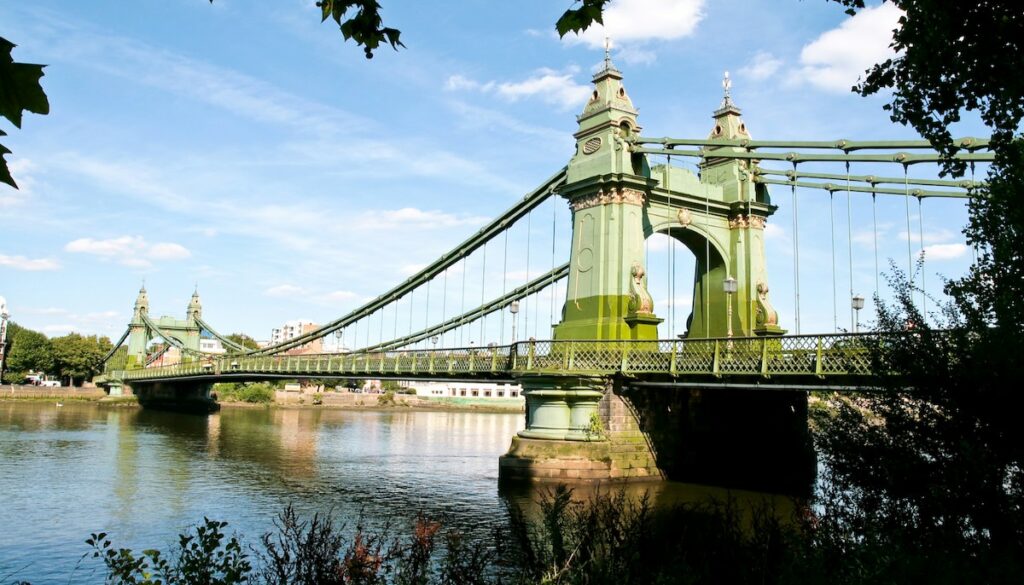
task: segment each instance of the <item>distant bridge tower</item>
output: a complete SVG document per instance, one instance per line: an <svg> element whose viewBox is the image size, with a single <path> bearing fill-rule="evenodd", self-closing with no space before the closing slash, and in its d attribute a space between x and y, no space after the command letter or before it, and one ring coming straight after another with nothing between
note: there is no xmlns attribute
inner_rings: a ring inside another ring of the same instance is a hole
<svg viewBox="0 0 1024 585"><path fill-rule="evenodd" d="M149 302L147 292L144 285L140 290L135 302L132 319L129 326L127 368L135 367L146 364L148 344L156 337L170 337L177 344L188 350L199 351L201 328L200 324L202 309L198 291L194 292L187 307L185 320L164 316L154 320L149 315ZM184 361L190 360L189 356L181 356Z"/></svg>
<svg viewBox="0 0 1024 585"><path fill-rule="evenodd" d="M126 368L136 367L145 364L147 345L150 337L148 328L144 319L148 316L149 306L148 295L144 285L140 289L134 307L132 320L129 325L128 354Z"/></svg>

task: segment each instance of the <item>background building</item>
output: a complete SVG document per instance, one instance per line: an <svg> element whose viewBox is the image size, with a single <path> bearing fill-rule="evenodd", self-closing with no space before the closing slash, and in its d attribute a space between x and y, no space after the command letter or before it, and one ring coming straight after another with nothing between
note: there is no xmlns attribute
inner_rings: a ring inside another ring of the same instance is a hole
<svg viewBox="0 0 1024 585"><path fill-rule="evenodd" d="M314 322L300 319L288 321L278 328L273 328L271 334L270 345L274 345L292 340L304 334L316 329L320 326ZM300 354L323 353L323 340L319 338L315 340L288 351L289 354Z"/></svg>

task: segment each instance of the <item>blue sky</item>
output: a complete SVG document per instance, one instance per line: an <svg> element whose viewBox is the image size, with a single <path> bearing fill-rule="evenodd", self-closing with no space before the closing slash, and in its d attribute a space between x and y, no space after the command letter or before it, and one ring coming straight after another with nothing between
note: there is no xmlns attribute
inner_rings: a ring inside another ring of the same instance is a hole
<svg viewBox="0 0 1024 585"><path fill-rule="evenodd" d="M787 1L615 0L607 15L608 31L592 30L582 38L558 39L552 26L569 3L541 0L383 3L386 24L402 29L406 50L381 49L370 61L330 23L321 24L313 0L177 0L141 2L56 0L46 3L0 2L0 35L17 44L15 60L48 64L43 84L52 104L50 116L27 116L20 131L6 126L11 166L21 191L0 187L0 288L16 321L55 336L71 330L117 336L124 330L139 285L145 280L154 313L181 316L197 283L207 320L224 332L242 331L261 339L286 319L332 320L393 286L473 233L565 164L572 152L572 135L607 33L647 136L706 137L721 96L721 73L732 71L734 96L755 139L915 138L913 131L890 123L881 97L862 98L847 91L867 65L888 56L887 39L898 15L891 6L873 7L852 20L834 3ZM375 336L408 331L410 306L416 323L452 315L461 301L467 308L550 268L552 213L557 225L556 254L566 259L569 215L563 204L543 207L509 236L508 277L502 278L503 243L491 248L487 274L476 257L467 266L466 299L461 298L461 268L451 271L447 288L435 285L429 316L421 296L386 312ZM804 333L849 327L846 195L836 195L838 317L834 320L828 194L800 193L801 314ZM940 277L962 274L971 258L959 232L966 216L962 201L925 201L926 286L938 295ZM772 294L784 328L793 326L792 230L789 189L773 187L773 199L780 204L768 240ZM875 286L870 198L854 197L852 205L853 290L870 298ZM878 201L880 262L906 264L906 215L902 198ZM657 311L675 297L680 332L688 310L692 261L681 246L676 255L676 291L672 296L667 269L649 271ZM529 334L551 309L547 297L527 305ZM649 265L667 267L667 244L652 239ZM511 336L498 322L487 324L486 339ZM982 126L968 120L957 134L986 135ZM917 205L911 210L913 247L919 249ZM914 176L935 176L935 169L913 167Z"/></svg>

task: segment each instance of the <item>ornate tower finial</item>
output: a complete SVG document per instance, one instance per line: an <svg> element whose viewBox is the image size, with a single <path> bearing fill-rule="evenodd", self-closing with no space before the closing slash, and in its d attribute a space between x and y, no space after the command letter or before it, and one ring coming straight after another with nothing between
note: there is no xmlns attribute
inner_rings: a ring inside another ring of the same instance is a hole
<svg viewBox="0 0 1024 585"><path fill-rule="evenodd" d="M610 37L606 36L604 40L605 58L605 68L610 69L613 67L611 61L611 55L610 51L611 47L611 42Z"/></svg>
<svg viewBox="0 0 1024 585"><path fill-rule="evenodd" d="M732 83L730 77L729 72L725 70L722 82L723 92L724 92L722 104L720 109L724 109L730 107L735 107L731 99L731 91Z"/></svg>

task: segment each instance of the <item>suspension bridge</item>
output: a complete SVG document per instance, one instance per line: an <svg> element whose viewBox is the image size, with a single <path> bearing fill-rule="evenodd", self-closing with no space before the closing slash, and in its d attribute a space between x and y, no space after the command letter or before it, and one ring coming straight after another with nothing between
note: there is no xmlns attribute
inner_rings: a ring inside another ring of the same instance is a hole
<svg viewBox="0 0 1024 585"><path fill-rule="evenodd" d="M709 137L701 139L655 138L642 135L638 112L608 54L593 80L593 92L578 119L576 149L568 164L475 234L403 282L350 313L286 342L250 350L219 333L204 320L198 293L191 298L185 320L150 316L147 291L140 290L128 328L107 357L97 382L116 392L129 387L146 407L215 410L210 393L212 382L339 377L456 380L514 380L522 385L527 406L526 425L499 464L502 478L527 480L693 478L722 473L725 458L748 474L780 473L807 452L807 390L861 388L875 380L869 350L878 337L869 333L804 334L801 330L798 191L839 194L870 196L876 235L878 197L903 198L907 217L908 264L912 264L910 203L939 199L969 199L982 184L972 180L910 177L908 168L944 160L927 141L754 141L730 95L728 75ZM790 190L793 222L793 313L786 324L772 302L765 242L765 226L777 209L768 188ZM648 287L651 236L661 234L689 250L694 261L691 307L684 325L675 320L675 278L672 274L671 306L659 313ZM555 210L567 202L572 218L568 262L556 250L557 210L552 213L551 258L531 258L532 242L525 247L527 278L522 285L508 287L509 232L525 223L529 238L547 203ZM987 139L957 139L955 157L973 167L993 160ZM488 252L500 246L501 294L485 298ZM471 261L482 266L479 305L467 309L466 286ZM212 354L199 350L202 336L219 339L228 353ZM497 343L484 344L490 318L500 321ZM399 305L408 308L408 326L399 333ZM550 323L542 323L539 306L550 302ZM835 242L833 238L833 301L836 289ZM888 174L872 174L884 164L896 170ZM697 172L672 164L687 160ZM321 351L333 339L337 352ZM529 270L549 261L540 275ZM558 315L554 297L564 295Z"/></svg>

